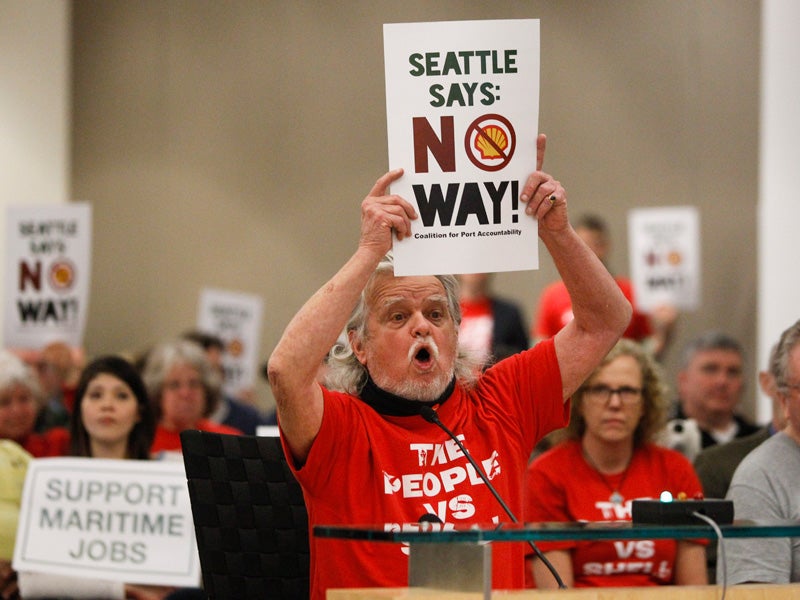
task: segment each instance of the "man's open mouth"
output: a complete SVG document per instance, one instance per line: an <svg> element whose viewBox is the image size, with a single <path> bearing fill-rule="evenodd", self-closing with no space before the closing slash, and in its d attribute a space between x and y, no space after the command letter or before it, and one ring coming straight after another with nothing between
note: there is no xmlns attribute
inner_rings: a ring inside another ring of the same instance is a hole
<svg viewBox="0 0 800 600"><path fill-rule="evenodd" d="M426 348L422 348L415 354L415 361L422 363L426 363L430 362L431 358L431 352Z"/></svg>

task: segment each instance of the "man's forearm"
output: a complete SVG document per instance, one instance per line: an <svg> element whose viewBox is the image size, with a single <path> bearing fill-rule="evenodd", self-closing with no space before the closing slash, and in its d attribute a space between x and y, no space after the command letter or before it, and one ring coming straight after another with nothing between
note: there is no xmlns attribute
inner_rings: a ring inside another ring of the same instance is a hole
<svg viewBox="0 0 800 600"><path fill-rule="evenodd" d="M317 374L322 362L344 327L364 287L380 258L363 249L359 249L334 277L330 280L309 299L290 322L269 360L268 375L277 407L279 422L289 448L297 465L303 464L321 426L324 409L322 391L317 382Z"/></svg>
<svg viewBox="0 0 800 600"><path fill-rule="evenodd" d="M368 280L382 257L365 250L359 249L332 278L309 299L288 324L270 359L270 369L277 369L284 364L294 380L309 382L314 380L319 366L342 331Z"/></svg>
<svg viewBox="0 0 800 600"><path fill-rule="evenodd" d="M589 331L623 331L630 321L632 310L616 282L599 259L583 242L570 226L559 232L542 231L540 237L551 255L570 296L575 322L581 329Z"/></svg>
<svg viewBox="0 0 800 600"><path fill-rule="evenodd" d="M570 296L574 318L554 336L555 347L562 379L563 396L566 401L592 372L622 334L630 321L632 309L619 287L598 258L577 235L568 224L563 230L540 232L540 237L548 248L562 277Z"/></svg>

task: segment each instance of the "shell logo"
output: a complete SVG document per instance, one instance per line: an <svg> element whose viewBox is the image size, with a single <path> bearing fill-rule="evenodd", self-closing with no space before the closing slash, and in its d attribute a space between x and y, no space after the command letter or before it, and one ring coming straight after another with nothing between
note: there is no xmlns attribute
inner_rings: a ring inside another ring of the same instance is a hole
<svg viewBox="0 0 800 600"><path fill-rule="evenodd" d="M242 342L238 339L233 339L228 343L227 347L227 351L230 356L237 358L241 356L244 351L244 347Z"/></svg>
<svg viewBox="0 0 800 600"><path fill-rule="evenodd" d="M508 148L508 139L504 130L494 124L482 129L483 135L475 136L474 145L476 149L480 152L483 159L495 159L504 157L502 152Z"/></svg>
<svg viewBox="0 0 800 600"><path fill-rule="evenodd" d="M49 280L52 288L58 291L66 291L73 287L76 275L75 268L73 264L68 259L58 259L50 266L49 273Z"/></svg>
<svg viewBox="0 0 800 600"><path fill-rule="evenodd" d="M467 128L464 139L465 149L468 159L478 168L484 171L495 172L508 166L515 152L516 140L516 134L512 123L502 115L496 114L486 114L475 119Z"/></svg>
<svg viewBox="0 0 800 600"><path fill-rule="evenodd" d="M679 265L683 262L683 258L681 253L677 251L672 251L668 254L667 259L669 264L675 266Z"/></svg>

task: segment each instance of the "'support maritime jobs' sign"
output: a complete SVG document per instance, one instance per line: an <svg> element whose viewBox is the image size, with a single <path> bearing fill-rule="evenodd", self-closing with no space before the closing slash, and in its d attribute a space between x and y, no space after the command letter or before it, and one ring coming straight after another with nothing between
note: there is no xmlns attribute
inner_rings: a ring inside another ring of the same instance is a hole
<svg viewBox="0 0 800 600"><path fill-rule="evenodd" d="M180 461L168 462L82 458L49 458L30 461L24 488L13 565L17 571L32 571L134 583L185 586L196 586L201 578L185 472Z"/></svg>
<svg viewBox="0 0 800 600"><path fill-rule="evenodd" d="M525 205L519 202L519 194L527 176L535 170L539 87L539 20L504 20L391 24L384 25L384 40L389 156L390 168L404 168L404 174L390 189L415 205L419 218L412 222L412 237L393 243L395 273L403 275L507 271L539 268L536 221L524 214Z"/></svg>

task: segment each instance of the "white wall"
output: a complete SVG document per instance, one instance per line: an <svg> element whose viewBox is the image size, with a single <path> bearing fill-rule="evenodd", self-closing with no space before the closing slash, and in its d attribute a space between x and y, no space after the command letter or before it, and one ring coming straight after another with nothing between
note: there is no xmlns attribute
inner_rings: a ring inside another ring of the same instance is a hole
<svg viewBox="0 0 800 600"><path fill-rule="evenodd" d="M795 28L800 21L800 3L793 0L764 0L762 4L762 29L760 146L759 218L759 251L758 366L763 369L767 363L769 351L783 330L800 318L800 246L797 242L800 234L800 101L800 39ZM771 417L771 403L762 396L757 407L758 421L767 422Z"/></svg>
<svg viewBox="0 0 800 600"><path fill-rule="evenodd" d="M69 36L69 3L65 0L0 0L0 174L0 261L0 297L5 297L4 291L9 285L5 262L5 208L10 205L52 203L61 203L69 200L70 59Z"/></svg>

